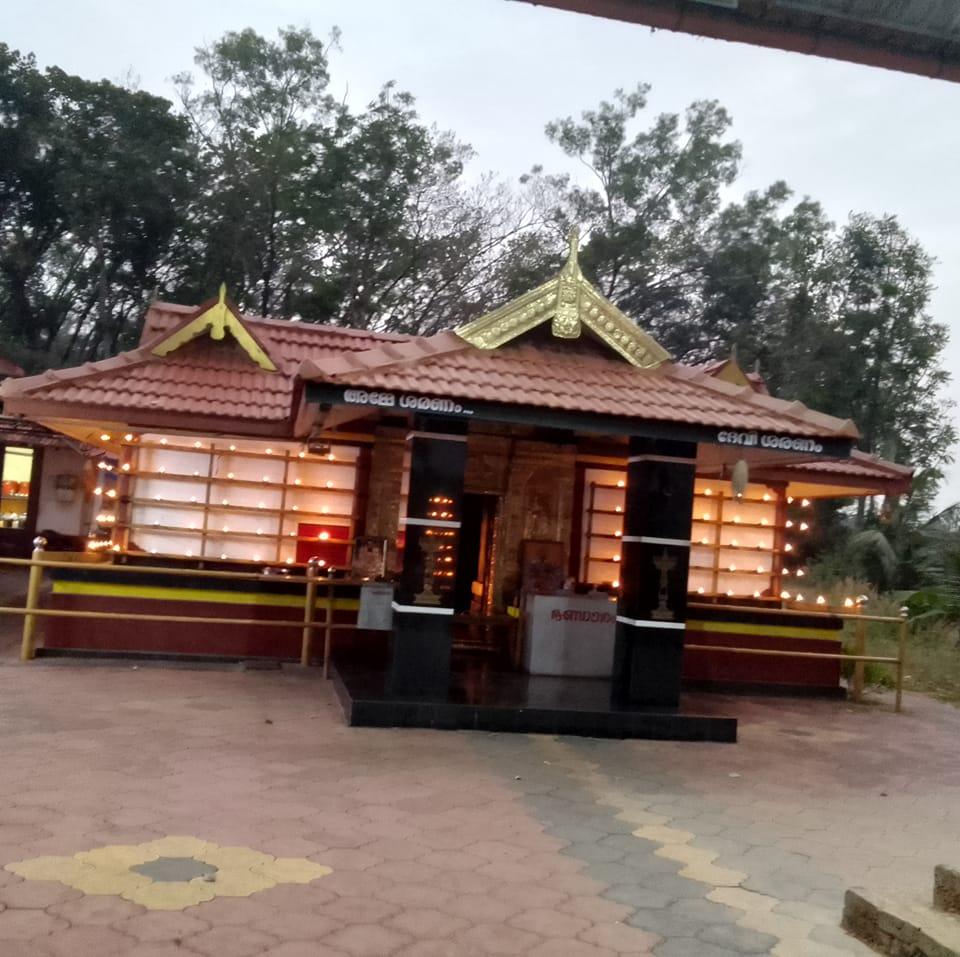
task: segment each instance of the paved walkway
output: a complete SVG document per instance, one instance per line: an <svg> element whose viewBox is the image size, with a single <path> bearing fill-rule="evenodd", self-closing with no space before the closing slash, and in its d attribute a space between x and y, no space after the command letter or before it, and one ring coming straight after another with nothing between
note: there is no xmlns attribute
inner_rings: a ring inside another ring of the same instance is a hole
<svg viewBox="0 0 960 957"><path fill-rule="evenodd" d="M520 954L536 957L725 957L737 954L824 957L868 952L836 928L844 888L855 883L927 892L934 863L960 858L960 711L912 696L904 717L835 702L731 701L742 721L739 745L698 745L344 727L328 685L314 672L250 672L40 661L21 666L9 655L0 664L0 954L12 957L331 957ZM181 883L150 884L162 871Z"/></svg>

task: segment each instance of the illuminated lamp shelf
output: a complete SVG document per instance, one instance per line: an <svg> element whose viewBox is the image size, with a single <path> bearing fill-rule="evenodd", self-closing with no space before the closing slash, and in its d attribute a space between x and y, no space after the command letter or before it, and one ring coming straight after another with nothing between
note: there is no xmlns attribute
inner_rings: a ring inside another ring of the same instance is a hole
<svg viewBox="0 0 960 957"><path fill-rule="evenodd" d="M16 500L25 500L29 498L29 494L22 494L16 493L14 494L5 494L0 497L1 501Z"/></svg>
<svg viewBox="0 0 960 957"><path fill-rule="evenodd" d="M728 568L718 568L717 570L719 575L733 576L746 575L761 576L769 579L773 573L769 569L762 572L755 570L757 569L738 568L732 571Z"/></svg>
<svg viewBox="0 0 960 957"><path fill-rule="evenodd" d="M219 565L234 564L252 566L259 568L266 566L277 567L282 572L272 580L277 581L285 581L282 570L308 567L307 563L301 562L266 559L259 560L230 557L223 559L217 556L205 555L185 556L183 552L162 552L158 549L155 554L148 550L127 550L115 551L109 548L104 550L104 554L111 556L127 556L141 558L146 555L159 558L169 558L181 561L195 562L200 570L207 564ZM330 579L328 583L340 585L350 583L350 579ZM338 566L327 564L325 571L337 568ZM327 579L319 578L318 584L327 584ZM305 580L299 577L291 580L301 582Z"/></svg>
<svg viewBox="0 0 960 957"><path fill-rule="evenodd" d="M721 521L716 519L693 518L693 524L720 526L731 528L762 528L770 530L774 530L780 527L771 522L764 524L757 522L748 522L744 521L736 522L726 518Z"/></svg>
<svg viewBox="0 0 960 957"><path fill-rule="evenodd" d="M150 471L129 471L122 474L148 479L166 481L178 481L217 485L224 485L262 489L291 490L332 494L354 494L354 489L350 488L303 485L292 482L255 480L224 477Z"/></svg>
<svg viewBox="0 0 960 957"><path fill-rule="evenodd" d="M249 539L267 541L305 542L344 545L354 545L356 540L336 538L320 539L317 535L305 536L290 536L275 532L265 532L261 533L232 530L225 531L213 528L184 528L176 526L133 524L125 527L135 530L171 534L204 536L208 538L220 538L224 537Z"/></svg>
<svg viewBox="0 0 960 957"><path fill-rule="evenodd" d="M198 502L194 503L168 499L132 499L132 505L138 507L165 508L191 510L208 510L212 512L221 512L228 511L233 512L266 515L283 515L288 519L306 516L327 519L339 518L352 519L352 515L339 513L316 511L299 508L294 509L289 507L282 511L277 508L261 508L257 506L246 506L230 504Z"/></svg>
<svg viewBox="0 0 960 957"><path fill-rule="evenodd" d="M596 489L615 490L622 492L626 491L625 485L612 484L606 483L591 483L591 486Z"/></svg>
<svg viewBox="0 0 960 957"><path fill-rule="evenodd" d="M735 576L740 575L758 575L769 578L773 574L769 569L762 572L757 571L756 569L740 568L732 571L728 568L719 568L715 570L721 575L731 575ZM712 565L689 565L690 571L707 571L712 573L715 569Z"/></svg>
<svg viewBox="0 0 960 957"><path fill-rule="evenodd" d="M602 533L590 531L586 533L586 537L592 538L607 539L621 541L622 539L622 535L618 535L611 533Z"/></svg>
<svg viewBox="0 0 960 957"><path fill-rule="evenodd" d="M589 556L587 561L594 563L601 563L608 564L621 565L623 561L616 561L612 559L602 558Z"/></svg>
<svg viewBox="0 0 960 957"><path fill-rule="evenodd" d="M739 498L732 495L722 494L716 494L706 495L705 493L695 492L694 498L706 501L717 501L747 503L753 503L775 507L777 503L777 499L772 496L766 500L761 497L744 496Z"/></svg>
<svg viewBox="0 0 960 957"><path fill-rule="evenodd" d="M624 515L623 510L618 511L615 509L587 508L587 512L591 514L614 515Z"/></svg>
<svg viewBox="0 0 960 957"><path fill-rule="evenodd" d="M123 447L134 449L148 449L202 455L231 456L239 458L259 459L282 462L289 458L291 465L300 462L312 465L322 464L331 466L352 468L356 466L356 459L332 459L316 453L308 453L301 458L299 453L284 450L275 453L255 452L238 449L232 450L225 446L203 446L164 444L151 442L122 443ZM331 449L341 444L353 447L355 443L331 443Z"/></svg>
<svg viewBox="0 0 960 957"><path fill-rule="evenodd" d="M755 546L741 545L719 544L714 543L709 547L714 547L721 551L730 551L750 553L761 553L778 554L782 550L768 546ZM701 543L701 547L708 547Z"/></svg>

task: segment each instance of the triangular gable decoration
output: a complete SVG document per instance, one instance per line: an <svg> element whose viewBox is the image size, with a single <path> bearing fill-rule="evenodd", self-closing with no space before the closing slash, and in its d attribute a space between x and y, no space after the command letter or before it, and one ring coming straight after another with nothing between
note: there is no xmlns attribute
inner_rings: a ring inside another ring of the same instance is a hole
<svg viewBox="0 0 960 957"><path fill-rule="evenodd" d="M630 319L596 290L582 274L578 259L579 234L575 226L570 232L568 257L560 273L554 278L496 310L457 329L456 333L472 345L484 349L495 349L550 320L552 335L564 339L577 339L585 327L626 360L641 368L653 368L670 359L669 354L650 336L637 327Z"/></svg>
<svg viewBox="0 0 960 957"><path fill-rule="evenodd" d="M231 303L227 300L225 284L221 284L217 301L205 309L201 307L201 311L196 316L172 331L151 348L151 354L160 357L167 356L189 342L208 332L211 339L219 341L224 339L227 330L251 360L265 371L274 372L278 369L267 352L247 329Z"/></svg>

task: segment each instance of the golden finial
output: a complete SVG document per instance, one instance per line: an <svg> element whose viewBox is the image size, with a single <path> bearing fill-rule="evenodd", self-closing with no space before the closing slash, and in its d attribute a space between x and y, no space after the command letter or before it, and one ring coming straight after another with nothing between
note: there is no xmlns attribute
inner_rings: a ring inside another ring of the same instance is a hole
<svg viewBox="0 0 960 957"><path fill-rule="evenodd" d="M578 257L579 255L579 227L575 225L569 230L568 237L568 251L566 261L561 272L566 275L576 275L580 273Z"/></svg>
<svg viewBox="0 0 960 957"><path fill-rule="evenodd" d="M215 340L221 340L224 338L227 324L227 315L229 308L226 301L227 289L226 283L222 282L219 288L218 301L216 305L209 310L209 325L211 338Z"/></svg>
<svg viewBox="0 0 960 957"><path fill-rule="evenodd" d="M580 282L582 278L578 262L579 230L577 226L573 226L568 235L568 255L559 277L556 305L551 325L552 334L557 337L570 339L579 337L581 333L580 308Z"/></svg>

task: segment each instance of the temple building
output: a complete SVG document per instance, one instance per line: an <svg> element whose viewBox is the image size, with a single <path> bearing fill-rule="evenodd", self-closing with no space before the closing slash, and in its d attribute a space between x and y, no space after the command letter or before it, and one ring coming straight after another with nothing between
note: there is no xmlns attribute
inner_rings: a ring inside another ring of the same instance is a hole
<svg viewBox="0 0 960 957"><path fill-rule="evenodd" d="M134 611L162 606L181 614L282 617L303 598L281 573L314 559L336 586L336 612L343 621L355 615L366 579L393 581L392 626L388 632L342 632L333 657L348 715L361 724L360 700L370 701L369 722L575 730L517 715L571 710L582 689L607 697L609 713L677 712L683 687L758 688L831 693L841 689L837 661L723 653L722 646L801 651L839 649L839 618L791 613L817 610L817 596L804 587L805 541L817 499L902 494L910 489L911 471L856 451L857 426L768 394L761 379L732 360L698 368L682 365L595 289L580 272L575 234L562 272L540 287L458 329L421 337L243 316L224 294L198 307L155 302L148 310L139 347L112 358L3 383L4 410L102 452L93 487L86 489L95 519L88 548L99 560L55 573L53 606ZM52 619L44 625L45 649L295 659L300 637L276 628L176 627ZM151 566L263 571L263 580L228 588L151 576ZM492 699L512 717L452 716L441 707L477 705ZM594 733L643 733L632 718L603 725L594 715ZM144 572L118 581L108 570L115 563L140 565Z"/></svg>

